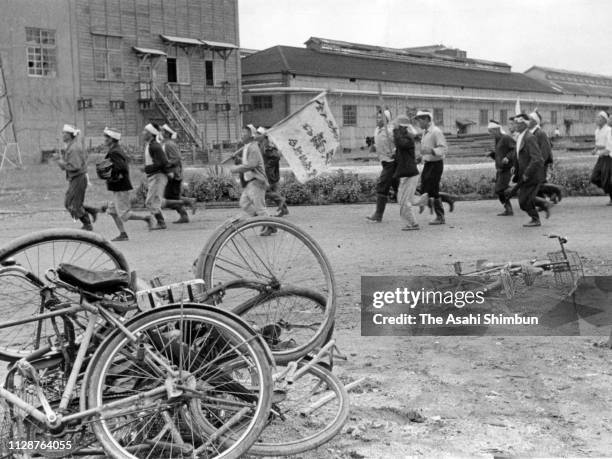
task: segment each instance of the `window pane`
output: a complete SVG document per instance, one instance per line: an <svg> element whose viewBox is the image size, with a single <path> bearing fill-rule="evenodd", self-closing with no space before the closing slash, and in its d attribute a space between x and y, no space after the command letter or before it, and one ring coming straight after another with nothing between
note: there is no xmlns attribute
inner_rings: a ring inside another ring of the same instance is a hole
<svg viewBox="0 0 612 459"><path fill-rule="evenodd" d="M505 108L504 110L500 110L500 120L499 120L502 125L506 125L508 121L508 117L507 114L508 112Z"/></svg>
<svg viewBox="0 0 612 459"><path fill-rule="evenodd" d="M106 48L106 37L104 36L97 35L93 35L93 44L94 48L98 48L102 49Z"/></svg>
<svg viewBox="0 0 612 459"><path fill-rule="evenodd" d="M479 122L480 126L484 126L488 125L488 110L484 109L481 109L480 112Z"/></svg>
<svg viewBox="0 0 612 459"><path fill-rule="evenodd" d="M343 113L343 126L357 126L357 105L342 105Z"/></svg>
<svg viewBox="0 0 612 459"><path fill-rule="evenodd" d="M94 51L94 78L99 80L103 80L107 79L107 74L106 70L107 62L107 53L104 51Z"/></svg>
<svg viewBox="0 0 612 459"><path fill-rule="evenodd" d="M213 65L213 61L208 60L206 61L205 62L205 67L206 85L209 86L213 86L214 84Z"/></svg>
<svg viewBox="0 0 612 459"><path fill-rule="evenodd" d="M107 43L108 49L119 50L121 49L121 38L117 37L108 37L107 39Z"/></svg>
<svg viewBox="0 0 612 459"><path fill-rule="evenodd" d="M114 80L121 80L122 76L122 63L121 54L116 52L109 53L110 78Z"/></svg>
<svg viewBox="0 0 612 459"><path fill-rule="evenodd" d="M434 108L434 114L433 112L434 118L434 124L435 124L439 126L443 126L444 122L443 113L443 109L441 108Z"/></svg>

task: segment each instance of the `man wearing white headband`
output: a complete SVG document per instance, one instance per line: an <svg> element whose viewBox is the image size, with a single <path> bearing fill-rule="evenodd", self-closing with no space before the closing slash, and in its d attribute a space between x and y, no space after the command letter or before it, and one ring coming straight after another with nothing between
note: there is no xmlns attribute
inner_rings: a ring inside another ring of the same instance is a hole
<svg viewBox="0 0 612 459"><path fill-rule="evenodd" d="M167 171L169 167L169 163L161 145L158 140L161 136L160 130L157 125L150 123L145 126L143 133L143 139L145 143L144 153L145 165L145 172L147 176L148 187L146 200L145 203L147 208L151 213L157 222L157 226L151 229L156 230L167 229L162 211L163 197L168 180Z"/></svg>
<svg viewBox="0 0 612 459"><path fill-rule="evenodd" d="M547 182L548 170L553 162L552 145L547 135L541 127L542 118L537 109L529 115L529 127L530 131L535 137L543 157L545 169L545 180L539 189L538 196L542 197L549 196L554 204L562 200L561 188L554 184Z"/></svg>
<svg viewBox="0 0 612 459"><path fill-rule="evenodd" d="M612 148L612 131L608 123L611 122L609 115L604 110L598 113L596 120L597 128L595 131L595 147L592 153L599 156L591 174L591 182L602 189L610 198L608 205L612 206L612 160L611 156Z"/></svg>
<svg viewBox="0 0 612 459"><path fill-rule="evenodd" d="M195 198L182 197L183 185L183 173L181 153L179 148L174 141L177 137L177 133L166 124L162 125L162 134L163 136L162 147L167 157L169 164L167 172L168 178L168 182L165 188L163 204L163 208L168 208L176 210L180 218L173 223L177 224L189 223L189 218L184 206L187 206L191 208L193 215L196 211L195 202Z"/></svg>
<svg viewBox="0 0 612 459"><path fill-rule="evenodd" d="M64 124L62 131L62 138L66 145L65 150L55 157L59 168L65 171L68 184L68 189L66 192L64 205L66 209L75 220L80 220L83 224L81 229L91 231L93 230L92 220L95 222L97 215L97 209L84 205L86 190L88 185L87 170L87 153L81 147L77 141L77 136L81 132L72 125Z"/></svg>
<svg viewBox="0 0 612 459"><path fill-rule="evenodd" d="M526 227L539 227L541 224L538 212L538 208L546 212L546 218L550 217L550 204L543 199L537 197L538 190L544 180L544 162L535 137L528 129L529 117L524 114L520 114L513 117L518 136L516 142L516 151L517 153L514 166L514 174L513 181L517 184L509 195L509 197L517 192L520 208L528 214L531 218L530 222L522 225Z"/></svg>
<svg viewBox="0 0 612 459"><path fill-rule="evenodd" d="M398 190L398 180L393 178L397 165L395 157L395 147L393 143L393 136L392 127L389 123L391 118L391 114L389 110L378 110L376 117L376 128L374 134L374 143L371 147L371 152L376 152L382 167L376 186L377 200L374 214L366 217L367 220L378 223L382 221L388 198L389 193L392 188Z"/></svg>
<svg viewBox="0 0 612 459"><path fill-rule="evenodd" d="M488 125L488 131L495 141L495 147L489 156L495 161L496 175L495 187L494 191L504 208L503 212L499 213L498 216L513 216L513 211L510 199L506 197L506 191L509 187L512 176L512 167L514 163L515 155L515 143L512 137L504 132L501 125L496 120L491 120Z"/></svg>
<svg viewBox="0 0 612 459"><path fill-rule="evenodd" d="M265 171L269 184L267 191L266 189L265 199L271 201L277 205L277 214L274 216L281 217L290 213L286 203L286 199L279 193L280 177L280 165L281 155L278 149L266 135L266 128L260 127L256 130L260 135L259 145L263 158Z"/></svg>
<svg viewBox="0 0 612 459"><path fill-rule="evenodd" d="M111 202L100 209L103 212L107 212L112 218L120 233L119 236L115 237L112 241L125 241L129 240L124 223L129 220L136 220L145 221L150 229L153 227L153 217L150 215L142 215L131 211L130 192L133 189L130 178L129 163L129 157L119 143L121 136L120 131L106 127L103 132L105 145L108 149L105 159L106 163L110 165L110 170L102 169L103 163L98 164L100 178L106 180L107 189L112 192L113 198Z"/></svg>
<svg viewBox="0 0 612 459"><path fill-rule="evenodd" d="M433 208L436 216L435 220L430 222L431 225L440 225L445 224L445 216L443 204L440 194L440 183L443 171L443 162L448 150L447 144L444 136L441 130L433 124L433 117L431 112L418 110L415 118L423 132L421 140L421 153L424 165L421 175L421 183L422 199L429 198L433 200Z"/></svg>
<svg viewBox="0 0 612 459"><path fill-rule="evenodd" d="M242 136L241 140L244 145L242 149L242 156L236 160L241 163L232 167L231 172L240 175L240 179L243 190L240 200L240 207L248 216L268 215L266 208L265 197L266 190L268 186L268 181L265 172L263 158L258 144L254 138L257 133L255 128L250 124L242 129ZM275 228L267 227L262 230L261 236L268 236L276 232Z"/></svg>

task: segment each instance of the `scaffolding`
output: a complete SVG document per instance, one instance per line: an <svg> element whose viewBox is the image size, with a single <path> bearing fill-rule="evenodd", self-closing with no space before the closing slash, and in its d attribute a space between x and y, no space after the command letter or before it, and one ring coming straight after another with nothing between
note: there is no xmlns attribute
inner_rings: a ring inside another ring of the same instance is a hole
<svg viewBox="0 0 612 459"><path fill-rule="evenodd" d="M1 54L0 57L0 155L0 172L5 165L17 168L22 168L23 166L21 154L16 134L12 113L8 89Z"/></svg>

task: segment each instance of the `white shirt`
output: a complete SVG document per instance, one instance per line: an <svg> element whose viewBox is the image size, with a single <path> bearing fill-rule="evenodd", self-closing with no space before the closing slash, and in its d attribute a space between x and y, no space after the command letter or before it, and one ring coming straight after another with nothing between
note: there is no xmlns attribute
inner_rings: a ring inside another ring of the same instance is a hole
<svg viewBox="0 0 612 459"><path fill-rule="evenodd" d="M387 128L387 132L385 132L385 127L376 127L374 134L374 144L376 148L376 152L380 161L389 162L394 161L394 157L393 132L391 127L388 123Z"/></svg>
<svg viewBox="0 0 612 459"><path fill-rule="evenodd" d="M517 156L518 156L521 146L522 141L528 130L526 129L518 135L516 141L516 148Z"/></svg>
<svg viewBox="0 0 612 459"><path fill-rule="evenodd" d="M595 144L597 149L601 148L605 148L609 141L612 133L612 130L609 125L606 124L601 128L598 127L595 131Z"/></svg>
<svg viewBox="0 0 612 459"><path fill-rule="evenodd" d="M145 165L149 165L153 164L153 161L149 151L149 148L150 142L149 142L145 145L144 154Z"/></svg>

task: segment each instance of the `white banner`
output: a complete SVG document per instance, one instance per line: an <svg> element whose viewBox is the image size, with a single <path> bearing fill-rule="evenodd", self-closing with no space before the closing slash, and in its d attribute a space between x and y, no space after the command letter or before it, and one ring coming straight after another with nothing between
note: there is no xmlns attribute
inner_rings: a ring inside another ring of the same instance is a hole
<svg viewBox="0 0 612 459"><path fill-rule="evenodd" d="M299 182L303 183L327 171L335 151L339 145L340 132L324 94L322 93L291 115L270 128L266 133L285 158Z"/></svg>

